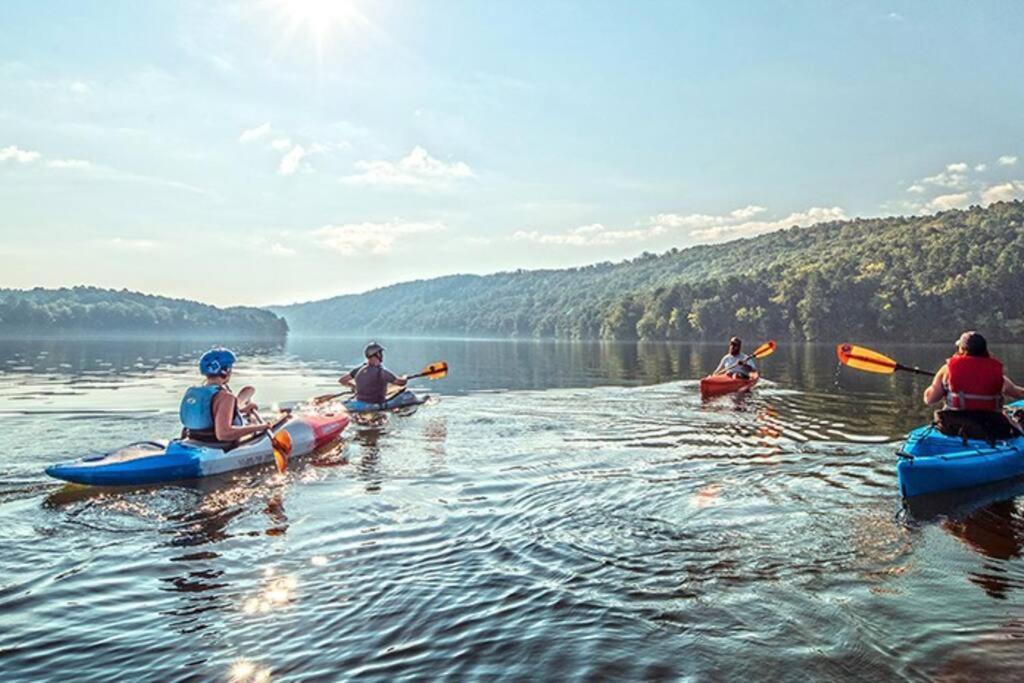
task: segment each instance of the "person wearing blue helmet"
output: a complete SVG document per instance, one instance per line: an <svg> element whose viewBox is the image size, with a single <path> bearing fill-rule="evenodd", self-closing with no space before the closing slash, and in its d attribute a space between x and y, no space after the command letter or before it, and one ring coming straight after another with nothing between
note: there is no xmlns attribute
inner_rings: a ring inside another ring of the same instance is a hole
<svg viewBox="0 0 1024 683"><path fill-rule="evenodd" d="M393 385L404 387L407 383L407 379L404 375L398 377L383 366L384 347L376 342L370 342L363 350L367 362L339 378L339 383L355 389L357 401L372 403L383 403L387 400L388 386Z"/></svg>
<svg viewBox="0 0 1024 683"><path fill-rule="evenodd" d="M256 391L250 387L245 387L237 398L228 386L236 359L235 354L226 348L215 348L204 353L199 362L199 369L205 380L203 384L191 387L186 391L181 403L179 414L184 427L182 434L183 438L209 443L228 448L233 447L243 437L264 432L270 427L266 424L246 424L245 416L255 412L256 406L247 399Z"/></svg>

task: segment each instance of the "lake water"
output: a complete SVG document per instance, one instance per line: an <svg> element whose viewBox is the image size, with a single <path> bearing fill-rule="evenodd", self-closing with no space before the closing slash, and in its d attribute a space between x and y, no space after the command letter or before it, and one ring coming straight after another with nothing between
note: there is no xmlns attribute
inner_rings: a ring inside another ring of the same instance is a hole
<svg viewBox="0 0 1024 683"><path fill-rule="evenodd" d="M143 439L172 437L178 430L177 404L204 343L0 341L0 548L0 680L329 680L352 679L937 680L1019 679L1024 671L1024 518L1015 485L957 496L929 511L902 512L895 479L895 451L904 432L929 419L918 398L926 379L838 371L832 346L784 345L763 363L766 379L750 397L700 401L696 380L715 366L723 348L691 345L385 339L388 365L402 373L442 359L453 368L447 380L417 383L437 400L375 428L350 429L336 446L293 463L284 476L268 468L195 483L120 492L65 486L42 473L47 464ZM294 339L279 347L242 345L234 385L255 384L262 403L285 402L330 392L342 370L358 361L363 339ZM882 347L905 362L935 367L952 347ZM1024 347L995 348L1018 379L1024 378Z"/></svg>

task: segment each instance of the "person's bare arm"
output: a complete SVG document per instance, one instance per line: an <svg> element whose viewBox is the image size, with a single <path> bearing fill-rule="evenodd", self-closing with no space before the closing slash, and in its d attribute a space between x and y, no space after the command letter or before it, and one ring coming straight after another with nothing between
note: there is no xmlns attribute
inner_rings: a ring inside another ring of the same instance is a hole
<svg viewBox="0 0 1024 683"><path fill-rule="evenodd" d="M234 441L248 435L265 431L270 427L265 424L238 426L232 424L236 405L236 398L225 391L221 391L213 399L214 432L217 440L227 442Z"/></svg>
<svg viewBox="0 0 1024 683"><path fill-rule="evenodd" d="M1024 398L1024 388L1021 387L1015 384L1008 378L1004 376L1004 379L1002 392L1004 396L1013 399L1019 399Z"/></svg>
<svg viewBox="0 0 1024 683"><path fill-rule="evenodd" d="M932 382L929 387L925 389L923 396L923 400L926 405L934 405L940 403L944 398L946 393L944 385L947 369L944 364L935 375Z"/></svg>
<svg viewBox="0 0 1024 683"><path fill-rule="evenodd" d="M356 386L354 378L354 371L345 374L338 379L339 383L351 389L356 389Z"/></svg>

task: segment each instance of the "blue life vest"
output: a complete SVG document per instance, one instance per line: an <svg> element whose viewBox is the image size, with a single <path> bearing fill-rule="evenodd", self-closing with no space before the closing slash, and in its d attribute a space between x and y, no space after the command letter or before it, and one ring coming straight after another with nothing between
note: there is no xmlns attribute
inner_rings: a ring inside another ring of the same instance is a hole
<svg viewBox="0 0 1024 683"><path fill-rule="evenodd" d="M187 389L181 403L179 413L180 419L185 428L192 432L212 431L214 429L213 404L214 396L224 388L217 385L207 385L203 386L194 386ZM232 424L236 426L244 425L244 421L236 409Z"/></svg>
<svg viewBox="0 0 1024 683"><path fill-rule="evenodd" d="M217 385L210 385L206 386L194 386L187 389L181 403L179 413L180 419L185 428L191 430L210 430L214 428L212 405L214 396L222 389Z"/></svg>

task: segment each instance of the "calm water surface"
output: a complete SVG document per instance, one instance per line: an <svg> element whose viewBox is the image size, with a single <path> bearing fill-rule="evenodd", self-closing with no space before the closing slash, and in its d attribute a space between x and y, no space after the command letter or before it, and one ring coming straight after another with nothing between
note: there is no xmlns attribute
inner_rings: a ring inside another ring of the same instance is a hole
<svg viewBox="0 0 1024 683"><path fill-rule="evenodd" d="M900 512L893 456L902 433L928 419L918 400L922 379L838 373L832 346L785 346L764 362L767 378L751 396L701 403L696 379L713 367L724 350L708 346L388 340L392 369L410 372L433 360L449 360L449 379L420 385L438 399L376 428L350 429L334 447L294 463L285 476L266 469L195 483L119 492L66 486L42 474L47 463L177 432L177 403L205 344L185 342L0 342L0 429L5 445L0 474L0 675L3 680L206 680L475 679L916 680L1019 679L1024 672L1024 521L1016 485L940 500L926 509ZM362 340L292 340L280 347L245 346L234 384L254 383L264 404L328 393L343 369L358 361ZM948 347L882 347L906 362L937 366ZM1024 379L1024 347L997 348L1015 377Z"/></svg>

